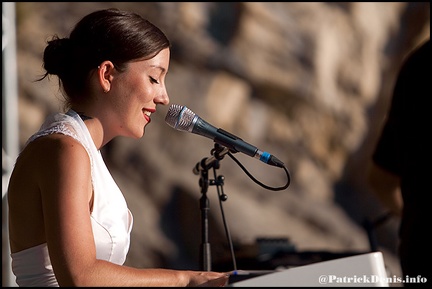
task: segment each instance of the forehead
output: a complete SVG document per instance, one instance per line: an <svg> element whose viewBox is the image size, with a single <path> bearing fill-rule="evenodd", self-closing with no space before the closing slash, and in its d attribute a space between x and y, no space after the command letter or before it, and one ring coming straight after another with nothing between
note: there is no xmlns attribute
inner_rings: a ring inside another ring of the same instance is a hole
<svg viewBox="0 0 432 289"><path fill-rule="evenodd" d="M165 73L168 70L170 58L170 52L169 48L167 48L162 50L152 58L148 59L135 61L130 63L131 67L143 68L148 69L155 69Z"/></svg>

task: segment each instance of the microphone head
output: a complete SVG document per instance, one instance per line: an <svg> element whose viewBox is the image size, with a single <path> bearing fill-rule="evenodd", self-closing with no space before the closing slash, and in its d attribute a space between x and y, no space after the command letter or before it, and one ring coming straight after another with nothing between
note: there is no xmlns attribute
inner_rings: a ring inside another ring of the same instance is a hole
<svg viewBox="0 0 432 289"><path fill-rule="evenodd" d="M191 132L193 128L194 124L196 120L196 114L189 109L185 106L180 105L176 104L172 104L169 109L165 118L165 122L169 125L175 129L182 131L186 131Z"/></svg>

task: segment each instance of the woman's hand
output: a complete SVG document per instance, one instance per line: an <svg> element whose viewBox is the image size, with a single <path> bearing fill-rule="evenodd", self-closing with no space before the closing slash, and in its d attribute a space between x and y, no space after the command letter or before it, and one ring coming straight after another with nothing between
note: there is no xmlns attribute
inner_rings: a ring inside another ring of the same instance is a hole
<svg viewBox="0 0 432 289"><path fill-rule="evenodd" d="M188 271L189 274L190 272L188 287L223 287L227 285L230 273L225 273L206 271Z"/></svg>

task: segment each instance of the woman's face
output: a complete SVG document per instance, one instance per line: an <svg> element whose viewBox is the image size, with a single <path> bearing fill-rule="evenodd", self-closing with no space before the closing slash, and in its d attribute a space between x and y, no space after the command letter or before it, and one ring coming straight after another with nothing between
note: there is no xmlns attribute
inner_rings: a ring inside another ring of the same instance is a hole
<svg viewBox="0 0 432 289"><path fill-rule="evenodd" d="M151 114L156 112L156 108L158 104L169 105L169 99L165 84L165 78L169 68L170 50L167 48L158 53L155 57L147 60L133 62L129 63L125 72L115 74L111 84L111 89L109 93L113 104L112 108L117 118L113 123L115 135L116 134L128 137L139 138L144 135L145 127L151 120Z"/></svg>

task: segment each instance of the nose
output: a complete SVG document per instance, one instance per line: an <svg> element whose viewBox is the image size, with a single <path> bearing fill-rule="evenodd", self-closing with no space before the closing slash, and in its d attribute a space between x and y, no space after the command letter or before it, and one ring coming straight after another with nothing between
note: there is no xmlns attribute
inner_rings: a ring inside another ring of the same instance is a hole
<svg viewBox="0 0 432 289"><path fill-rule="evenodd" d="M159 104L168 105L170 101L168 94L165 88L162 92L163 93L157 94L159 95L155 98L155 102Z"/></svg>

